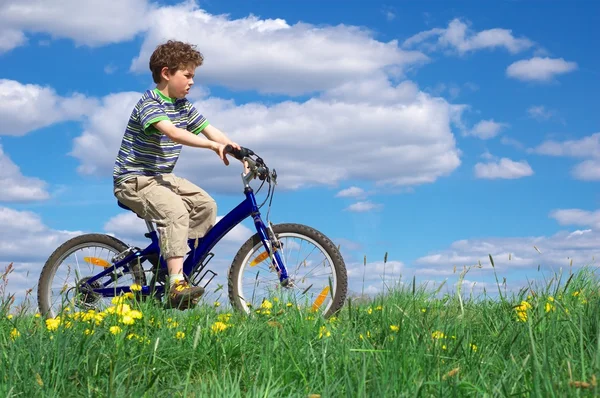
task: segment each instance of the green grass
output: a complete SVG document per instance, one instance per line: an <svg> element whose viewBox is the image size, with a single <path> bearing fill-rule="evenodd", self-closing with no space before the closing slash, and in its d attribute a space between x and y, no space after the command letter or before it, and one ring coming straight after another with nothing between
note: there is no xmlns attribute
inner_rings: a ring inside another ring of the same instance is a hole
<svg viewBox="0 0 600 398"><path fill-rule="evenodd" d="M0 395L4 397L71 396L99 397L210 396L306 397L316 393L324 397L485 396L598 396L595 379L600 364L599 333L599 282L591 271L585 269L562 280L557 276L544 286L531 288L511 298L462 297L436 294L414 285L397 288L369 303L348 302L336 319L326 320L276 301L268 314L256 314L249 318L233 313L230 318L208 305L188 311L166 311L147 303L129 303L144 314L131 325L120 324L118 314L109 314L98 323L72 319L65 313L57 330L49 331L43 319L29 314L14 314L9 320L6 300L0 323ZM525 321L520 320L517 311L523 300L531 304ZM219 331L212 330L220 316L227 329ZM110 327L119 325L123 331L111 334ZM186 335L178 340L176 332L182 332Z"/></svg>

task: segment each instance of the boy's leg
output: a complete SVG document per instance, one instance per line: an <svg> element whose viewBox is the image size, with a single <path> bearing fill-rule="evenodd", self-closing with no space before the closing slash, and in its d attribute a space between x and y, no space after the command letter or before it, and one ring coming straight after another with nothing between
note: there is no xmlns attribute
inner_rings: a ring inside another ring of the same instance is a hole
<svg viewBox="0 0 600 398"><path fill-rule="evenodd" d="M189 239L195 239L204 237L209 229L213 227L216 221L217 209L217 205L214 199L205 191L188 180L180 177L175 176L178 185L177 192L181 198L189 214L189 230L188 235Z"/></svg>
<svg viewBox="0 0 600 398"><path fill-rule="evenodd" d="M176 183L172 175L162 175L153 177L138 177L131 183L125 182L122 188L115 189L115 196L122 202L143 218L156 223L160 238L161 254L166 259L170 277L169 303L173 306L179 308L186 308L205 292L202 287L191 287L185 282L182 271L183 265L183 258L189 250L187 239L189 224L189 216L186 207L176 191Z"/></svg>

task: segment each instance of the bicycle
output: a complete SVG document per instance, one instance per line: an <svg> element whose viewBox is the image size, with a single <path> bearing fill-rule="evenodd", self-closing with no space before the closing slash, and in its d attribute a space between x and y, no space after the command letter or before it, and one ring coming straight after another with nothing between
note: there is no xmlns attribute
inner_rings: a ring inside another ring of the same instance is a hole
<svg viewBox="0 0 600 398"><path fill-rule="evenodd" d="M278 177L275 168L271 171L260 157L248 148L235 149L229 145L224 150L248 166L241 174L245 199L211 228L204 237L197 240L187 239L190 249L184 261L183 274L190 284L198 286L202 281L205 289L217 274L206 266L214 255L211 250L229 231L248 217L252 217L256 231L238 250L228 270L228 298L235 310L250 314L266 300L274 296L300 307L305 306L327 318L338 312L343 306L347 292L347 275L344 260L339 250L328 237L312 227L293 223L273 224L268 218ZM150 245L142 249L128 245L116 238L107 234L89 233L72 238L61 245L50 255L41 272L38 285L38 302L40 313L47 318L56 317L60 310L53 308L52 293L58 289L59 307L67 303L74 311L96 309L108 306L113 297L132 292L143 300L153 298L160 302L165 293L168 276L166 262L160 254L159 238L154 223L144 219L148 230L144 237L151 239ZM71 285L65 281L53 289L52 284L62 263L80 250L87 250L88 256L75 256L74 261L60 270L68 275L75 274L75 282ZM262 182L256 194L267 181L269 189L264 202L259 206L250 182L257 178ZM104 269L90 276L82 276L83 265L93 270L98 266ZM262 220L260 209L270 197L265 224ZM299 255L304 244L315 246L304 258ZM298 248L295 271L289 271L293 259L290 252ZM311 256L316 248L323 256L323 261L315 261ZM257 295L257 288L266 286L265 294ZM302 278L297 275L303 269L309 270ZM300 244L287 242L292 238L300 239ZM254 271L256 275L246 278L244 273ZM331 274L321 274L322 268L331 270ZM105 250L110 253L105 259L100 256ZM317 280L311 283L306 281L310 275ZM128 207L117 201L120 207L132 211ZM147 273L153 276L147 284ZM267 276L259 277L262 270Z"/></svg>

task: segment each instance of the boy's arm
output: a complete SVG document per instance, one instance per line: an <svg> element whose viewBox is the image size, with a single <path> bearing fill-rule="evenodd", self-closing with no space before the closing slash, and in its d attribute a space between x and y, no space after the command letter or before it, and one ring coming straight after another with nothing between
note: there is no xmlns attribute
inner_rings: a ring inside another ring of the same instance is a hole
<svg viewBox="0 0 600 398"><path fill-rule="evenodd" d="M240 149L239 145L229 142L226 144L208 139L204 139L193 133L185 129L178 128L169 120L161 120L153 124L157 130L169 137L173 141L184 145L201 148L207 148L216 152L226 165L229 165L229 162L224 151L227 144L232 144L235 148Z"/></svg>

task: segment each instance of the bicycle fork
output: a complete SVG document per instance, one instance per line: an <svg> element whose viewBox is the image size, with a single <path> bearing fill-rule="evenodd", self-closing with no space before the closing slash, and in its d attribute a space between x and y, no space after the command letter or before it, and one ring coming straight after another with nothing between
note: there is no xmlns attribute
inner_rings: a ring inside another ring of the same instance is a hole
<svg viewBox="0 0 600 398"><path fill-rule="evenodd" d="M287 270L282 259L281 253L282 245L275 234L272 228L272 224L270 221L268 227L263 223L259 213L256 213L253 217L256 229L261 239L266 252L264 254L265 258L260 258L264 255L259 256L259 260L262 261L268 257L270 258L272 265L277 272L282 287L287 287L290 281L289 280Z"/></svg>

